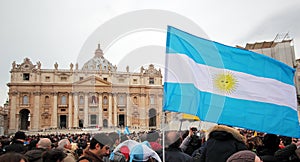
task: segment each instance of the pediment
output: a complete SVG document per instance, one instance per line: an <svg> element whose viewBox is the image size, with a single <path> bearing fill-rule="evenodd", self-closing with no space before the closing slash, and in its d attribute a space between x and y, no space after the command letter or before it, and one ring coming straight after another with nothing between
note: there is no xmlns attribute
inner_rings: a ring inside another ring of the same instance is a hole
<svg viewBox="0 0 300 162"><path fill-rule="evenodd" d="M106 81L99 77L94 76L90 76L90 77L84 79L80 81L75 82L74 85L83 86L92 86L90 85L97 86L110 86L111 84L110 82Z"/></svg>

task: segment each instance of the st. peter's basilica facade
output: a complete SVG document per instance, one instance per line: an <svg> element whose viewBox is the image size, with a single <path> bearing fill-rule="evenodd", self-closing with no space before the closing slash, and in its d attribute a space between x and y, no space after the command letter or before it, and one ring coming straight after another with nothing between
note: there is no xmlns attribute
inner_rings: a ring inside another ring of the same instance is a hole
<svg viewBox="0 0 300 162"><path fill-rule="evenodd" d="M157 69L151 64L147 67L141 67L139 72L130 72L128 67L123 71L118 71L116 66L114 66L105 58L99 44L94 56L79 69L77 62L74 66L71 62L69 69L60 69L57 63L54 64L54 69L43 69L40 62L33 64L29 58L25 58L22 63L18 64L15 62L12 63L11 76L10 82L7 84L9 88L9 132L14 132L17 130L30 130L34 131L51 128L79 128L94 127L109 128L127 126L139 129L159 129L162 109L162 98L163 90L161 69Z"/></svg>

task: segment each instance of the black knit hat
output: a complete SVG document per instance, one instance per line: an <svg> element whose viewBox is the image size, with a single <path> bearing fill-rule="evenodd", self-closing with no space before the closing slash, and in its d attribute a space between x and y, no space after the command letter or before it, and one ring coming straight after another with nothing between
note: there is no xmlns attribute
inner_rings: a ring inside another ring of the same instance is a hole
<svg viewBox="0 0 300 162"><path fill-rule="evenodd" d="M17 133L16 131L14 138L17 139L21 139L25 140L26 138L25 132L19 131Z"/></svg>

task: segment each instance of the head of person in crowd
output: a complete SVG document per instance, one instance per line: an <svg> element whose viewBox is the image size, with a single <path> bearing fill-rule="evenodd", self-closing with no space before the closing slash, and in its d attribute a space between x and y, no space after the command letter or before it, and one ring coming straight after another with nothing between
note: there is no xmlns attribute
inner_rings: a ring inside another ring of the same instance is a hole
<svg viewBox="0 0 300 162"><path fill-rule="evenodd" d="M278 136L274 134L266 134L263 138L263 144L264 148L266 148L275 152L276 151L279 149L280 140Z"/></svg>
<svg viewBox="0 0 300 162"><path fill-rule="evenodd" d="M68 154L66 154L60 149L52 149L50 150L49 150L43 153L42 156L43 162L62 162L63 160L67 155Z"/></svg>
<svg viewBox="0 0 300 162"><path fill-rule="evenodd" d="M41 162L42 160L42 156L43 152L50 150L51 150L51 140L47 138L39 138L41 139L37 142L36 147L36 149L32 149L26 152L24 155L28 158L29 162Z"/></svg>
<svg viewBox="0 0 300 162"><path fill-rule="evenodd" d="M249 150L242 150L244 151L239 151L235 153L228 158L226 162L261 162L261 159L253 152Z"/></svg>
<svg viewBox="0 0 300 162"><path fill-rule="evenodd" d="M120 136L120 143L121 143L129 139L127 135L123 134Z"/></svg>
<svg viewBox="0 0 300 162"><path fill-rule="evenodd" d="M19 131L17 132L16 132L14 137L14 141L20 141L24 143L26 139L26 135L25 132Z"/></svg>
<svg viewBox="0 0 300 162"><path fill-rule="evenodd" d="M27 158L22 154L14 152L8 152L10 153L6 153L0 156L0 158L1 162L29 162Z"/></svg>
<svg viewBox="0 0 300 162"><path fill-rule="evenodd" d="M51 149L51 145L52 143L50 139L48 138L40 138L40 139L36 145L37 148L45 149L46 150L50 150Z"/></svg>
<svg viewBox="0 0 300 162"><path fill-rule="evenodd" d="M181 144L182 140L179 133L176 131L168 131L167 133L166 131L165 138L165 146L168 148L179 148L180 144Z"/></svg>
<svg viewBox="0 0 300 162"><path fill-rule="evenodd" d="M158 132L154 130L153 130L149 132L148 133L146 137L146 140L150 143L151 147L154 151L160 151L162 149L162 145L160 143L160 136Z"/></svg>
<svg viewBox="0 0 300 162"><path fill-rule="evenodd" d="M149 132L148 131L146 138L147 141L150 142L159 142L159 137L160 137L158 132L154 130L153 130Z"/></svg>
<svg viewBox="0 0 300 162"><path fill-rule="evenodd" d="M89 150L93 153L100 156L101 158L105 156L109 156L110 152L110 148L112 147L113 143L113 142L106 134L102 133L95 135L90 142Z"/></svg>
<svg viewBox="0 0 300 162"><path fill-rule="evenodd" d="M119 134L115 132L112 132L107 135L112 139L113 143L114 141L114 146L112 147L116 147L120 142L120 138Z"/></svg>
<svg viewBox="0 0 300 162"><path fill-rule="evenodd" d="M262 140L259 136L255 136L250 138L247 140L247 143L248 149L254 152L258 152L257 151L256 149L263 146L263 144Z"/></svg>
<svg viewBox="0 0 300 162"><path fill-rule="evenodd" d="M58 144L57 148L63 150L65 149L70 150L72 149L72 146L69 140L65 138L65 139L60 140L58 143Z"/></svg>
<svg viewBox="0 0 300 162"><path fill-rule="evenodd" d="M25 132L19 131L17 132L16 132L14 137L10 145L9 145L4 148L6 152L15 152L24 154L28 149L27 146L23 145L26 143L24 143L26 139L26 137Z"/></svg>

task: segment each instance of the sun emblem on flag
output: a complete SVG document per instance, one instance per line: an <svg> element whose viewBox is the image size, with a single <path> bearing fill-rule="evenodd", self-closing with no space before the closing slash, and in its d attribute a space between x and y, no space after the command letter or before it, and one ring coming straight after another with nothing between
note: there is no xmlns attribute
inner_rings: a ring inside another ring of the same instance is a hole
<svg viewBox="0 0 300 162"><path fill-rule="evenodd" d="M238 80L236 78L233 74L229 72L224 72L226 73L221 73L216 75L214 78L214 85L217 89L223 93L230 94L234 92L237 86L237 84Z"/></svg>

